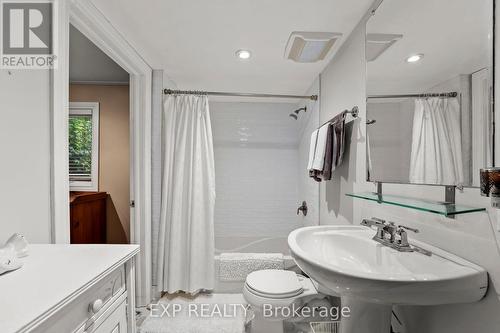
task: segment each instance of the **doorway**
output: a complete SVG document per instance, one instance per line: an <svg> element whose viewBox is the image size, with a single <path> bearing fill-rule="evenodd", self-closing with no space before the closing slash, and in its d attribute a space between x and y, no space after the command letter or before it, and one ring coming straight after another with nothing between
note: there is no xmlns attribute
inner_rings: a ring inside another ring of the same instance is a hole
<svg viewBox="0 0 500 333"><path fill-rule="evenodd" d="M74 244L96 243L107 244L125 244L130 242L130 183L131 179L130 164L130 107L129 74L117 64L76 28L70 25L69 38L69 87L68 152L70 191L69 209L70 213L70 242Z"/></svg>
<svg viewBox="0 0 500 333"><path fill-rule="evenodd" d="M51 143L51 237L53 243L70 243L68 154L69 82L69 35L70 23L82 33L120 66L129 73L130 134L131 170L130 195L132 206L130 210L130 243L140 245L140 254L133 259L137 268L135 272L136 305L147 305L151 299L151 183L151 133L152 69L141 56L122 36L90 1L59 1L55 3L57 8L58 24L56 28L59 39L56 49L58 53L58 69L52 71L51 98L53 109L51 116L52 130Z"/></svg>

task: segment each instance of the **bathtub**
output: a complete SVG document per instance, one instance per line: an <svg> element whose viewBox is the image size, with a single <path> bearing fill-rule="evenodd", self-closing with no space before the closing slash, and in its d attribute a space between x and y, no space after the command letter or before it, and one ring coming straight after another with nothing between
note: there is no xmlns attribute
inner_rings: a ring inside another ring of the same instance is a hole
<svg viewBox="0 0 500 333"><path fill-rule="evenodd" d="M216 246L215 265L215 288L214 292L219 293L241 293L244 285L244 281L239 281L235 282L231 281L221 281L219 277L220 273L220 254L229 252L248 253L283 253L285 261L285 269L296 270L297 268L293 259L290 255L287 241L287 237L261 238L262 237L216 237L215 242Z"/></svg>

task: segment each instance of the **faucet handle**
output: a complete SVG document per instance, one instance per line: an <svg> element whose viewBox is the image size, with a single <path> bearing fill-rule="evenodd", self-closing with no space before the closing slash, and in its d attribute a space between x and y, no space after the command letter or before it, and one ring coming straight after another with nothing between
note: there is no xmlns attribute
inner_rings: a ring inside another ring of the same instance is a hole
<svg viewBox="0 0 500 333"><path fill-rule="evenodd" d="M308 210L308 209L306 201L303 201L301 205L297 209L297 214L298 216L301 211L304 216L307 216Z"/></svg>
<svg viewBox="0 0 500 333"><path fill-rule="evenodd" d="M380 218L374 217L372 217L371 220L378 222L382 223L380 224L385 224L386 222L386 221Z"/></svg>
<svg viewBox="0 0 500 333"><path fill-rule="evenodd" d="M410 245L408 241L408 238L406 230L411 231L415 233L419 233L419 230L414 228L412 228L402 225L398 225L397 231L396 232L400 237L399 244L400 248L410 248Z"/></svg>
<svg viewBox="0 0 500 333"><path fill-rule="evenodd" d="M369 219L363 219L361 223L359 224L370 227L373 226L382 227L386 225L386 221L375 217L373 217Z"/></svg>
<svg viewBox="0 0 500 333"><path fill-rule="evenodd" d="M400 232L402 228L403 229L414 232L415 233L419 233L419 230L415 228L413 228L406 226L402 225L398 225L398 228Z"/></svg>

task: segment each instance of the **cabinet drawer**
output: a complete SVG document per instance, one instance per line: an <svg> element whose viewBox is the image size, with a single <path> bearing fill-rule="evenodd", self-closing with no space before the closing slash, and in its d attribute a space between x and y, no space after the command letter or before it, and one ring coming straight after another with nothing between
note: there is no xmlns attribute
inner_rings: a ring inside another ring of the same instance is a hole
<svg viewBox="0 0 500 333"><path fill-rule="evenodd" d="M65 333L74 332L76 328L83 327L85 328L92 327L98 318L109 309L118 298L126 296L125 275L125 270L123 265L98 282L66 305L56 312L41 325L34 330L34 332L58 332Z"/></svg>
<svg viewBox="0 0 500 333"><path fill-rule="evenodd" d="M114 302L112 306L107 309L96 321L92 326L83 331L85 333L126 333L127 331L126 299L125 295L123 295Z"/></svg>

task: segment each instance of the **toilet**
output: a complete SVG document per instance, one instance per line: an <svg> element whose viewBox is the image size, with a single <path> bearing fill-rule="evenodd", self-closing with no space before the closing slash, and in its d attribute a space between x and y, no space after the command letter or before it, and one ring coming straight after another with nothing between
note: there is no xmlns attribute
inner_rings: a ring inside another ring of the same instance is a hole
<svg viewBox="0 0 500 333"><path fill-rule="evenodd" d="M291 271L274 269L267 269L253 272L247 276L243 289L243 295L246 301L250 304L257 315L264 315L265 318L271 320L283 320L283 315L288 318L288 314L293 312L293 308L299 308L310 300L318 296L317 284L311 279ZM270 307L274 315L269 316ZM263 311L265 306L268 311ZM288 307L291 311L284 309Z"/></svg>

